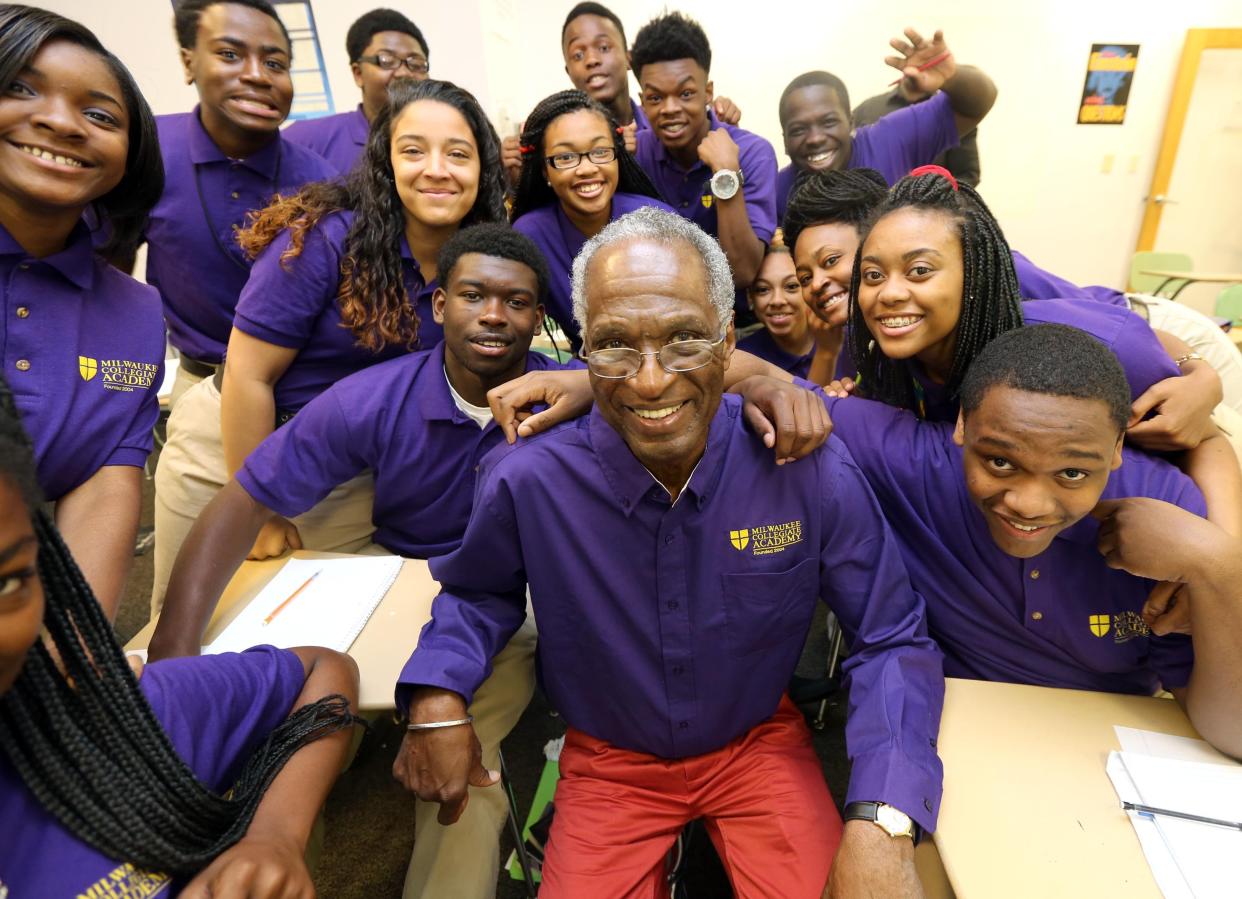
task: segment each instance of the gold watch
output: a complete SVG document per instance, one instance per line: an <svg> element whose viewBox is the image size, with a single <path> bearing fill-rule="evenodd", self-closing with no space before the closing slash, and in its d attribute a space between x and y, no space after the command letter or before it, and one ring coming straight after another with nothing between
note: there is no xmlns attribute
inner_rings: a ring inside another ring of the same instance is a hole
<svg viewBox="0 0 1242 899"><path fill-rule="evenodd" d="M906 814L893 806L883 803L867 801L855 801L845 806L844 820L867 820L877 825L891 837L911 837L916 843L921 835L919 826Z"/></svg>

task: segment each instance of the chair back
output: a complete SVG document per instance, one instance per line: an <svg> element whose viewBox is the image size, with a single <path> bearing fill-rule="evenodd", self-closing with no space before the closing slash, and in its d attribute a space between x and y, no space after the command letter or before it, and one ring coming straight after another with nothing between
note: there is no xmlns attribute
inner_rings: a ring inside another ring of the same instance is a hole
<svg viewBox="0 0 1242 899"><path fill-rule="evenodd" d="M1220 291L1215 301L1214 313L1215 317L1228 319L1234 327L1242 327L1242 284L1233 284Z"/></svg>
<svg viewBox="0 0 1242 899"><path fill-rule="evenodd" d="M1154 295L1157 290L1163 288L1161 293L1169 293L1183 283L1180 279L1166 284L1167 279L1159 276L1140 274L1145 270L1157 269L1183 271L1193 270L1192 258L1187 254L1169 252L1141 251L1133 254L1129 276L1129 292Z"/></svg>

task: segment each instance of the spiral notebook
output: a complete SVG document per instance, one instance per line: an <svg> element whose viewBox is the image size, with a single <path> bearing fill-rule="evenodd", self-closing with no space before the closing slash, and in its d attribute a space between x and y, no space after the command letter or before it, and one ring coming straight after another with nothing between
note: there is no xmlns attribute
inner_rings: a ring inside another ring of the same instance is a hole
<svg viewBox="0 0 1242 899"><path fill-rule="evenodd" d="M270 644L280 648L300 646L322 646L345 652L349 649L399 574L403 560L399 557L360 557L328 560L290 559L250 603L204 651L210 653L235 652L260 644Z"/></svg>

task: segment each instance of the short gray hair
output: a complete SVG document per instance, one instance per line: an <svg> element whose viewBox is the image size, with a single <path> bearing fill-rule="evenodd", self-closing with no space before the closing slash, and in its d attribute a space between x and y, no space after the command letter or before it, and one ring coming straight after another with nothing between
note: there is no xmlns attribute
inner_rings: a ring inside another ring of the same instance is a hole
<svg viewBox="0 0 1242 899"><path fill-rule="evenodd" d="M595 236L586 242L574 260L571 277L572 287L573 316L582 330L586 331L586 273L595 255L605 247L632 239L648 240L667 245L683 242L691 245L702 258L707 277L708 298L715 309L722 331L732 317L735 299L735 291L731 269L724 252L717 241L691 221L679 215L653 207L643 207L610 223Z"/></svg>

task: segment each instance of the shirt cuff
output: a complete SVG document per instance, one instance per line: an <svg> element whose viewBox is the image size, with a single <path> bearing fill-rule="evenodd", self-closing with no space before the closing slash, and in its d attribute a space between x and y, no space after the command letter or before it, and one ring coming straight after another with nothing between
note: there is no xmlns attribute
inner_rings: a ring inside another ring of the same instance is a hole
<svg viewBox="0 0 1242 899"><path fill-rule="evenodd" d="M468 707L472 704L475 692L486 678L489 672L463 656L449 650L435 649L416 649L403 668L398 680L395 691L396 710L403 717L408 710L413 691L421 687L433 687L450 690L461 695Z"/></svg>
<svg viewBox="0 0 1242 899"><path fill-rule="evenodd" d="M908 815L928 833L934 832L941 800L943 773L939 759L933 752L931 756L933 771L929 771L926 763L916 762L897 750L885 752L873 752L853 760L846 802L865 801L881 802L894 807Z"/></svg>
<svg viewBox="0 0 1242 899"><path fill-rule="evenodd" d="M113 451L100 467L115 466L127 466L141 468L145 466L147 459L150 454L152 447L148 446L145 450L132 447L118 447Z"/></svg>
<svg viewBox="0 0 1242 899"><path fill-rule="evenodd" d="M309 334L292 334L250 319L239 313L235 313L233 326L247 335L274 345L290 349L300 349L306 345Z"/></svg>
<svg viewBox="0 0 1242 899"><path fill-rule="evenodd" d="M263 481L251 473L244 464L237 472L235 477L241 487L252 499L280 515L286 518L292 519L306 512L317 503L312 502L308 505L300 506L292 502L288 502L285 497L279 496L269 491Z"/></svg>

